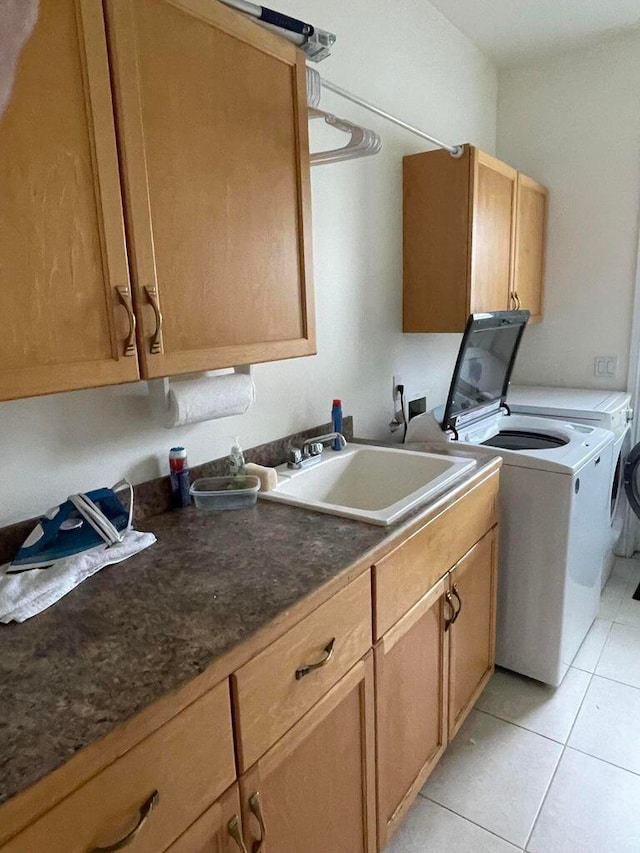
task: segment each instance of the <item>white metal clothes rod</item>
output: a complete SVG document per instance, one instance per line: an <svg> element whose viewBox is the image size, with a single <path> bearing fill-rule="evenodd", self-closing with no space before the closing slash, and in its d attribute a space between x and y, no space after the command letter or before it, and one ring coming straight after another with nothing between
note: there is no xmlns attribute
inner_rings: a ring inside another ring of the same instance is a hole
<svg viewBox="0 0 640 853"><path fill-rule="evenodd" d="M399 119L370 103L329 81L321 77L321 86L346 99L372 112L396 125L405 129L412 133L449 152L453 157L457 158L461 157L464 152L464 146L451 146L429 135L417 128Z"/></svg>

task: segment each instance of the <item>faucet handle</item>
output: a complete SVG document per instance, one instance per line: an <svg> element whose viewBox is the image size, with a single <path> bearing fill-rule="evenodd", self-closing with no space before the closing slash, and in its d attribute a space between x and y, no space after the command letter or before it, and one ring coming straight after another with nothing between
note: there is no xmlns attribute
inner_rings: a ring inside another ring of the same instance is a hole
<svg viewBox="0 0 640 853"><path fill-rule="evenodd" d="M294 447L290 447L288 451L288 464L291 466L298 465L302 462L303 456L302 449Z"/></svg>
<svg viewBox="0 0 640 853"><path fill-rule="evenodd" d="M309 456L318 456L322 454L324 447L322 442L312 442L307 445Z"/></svg>

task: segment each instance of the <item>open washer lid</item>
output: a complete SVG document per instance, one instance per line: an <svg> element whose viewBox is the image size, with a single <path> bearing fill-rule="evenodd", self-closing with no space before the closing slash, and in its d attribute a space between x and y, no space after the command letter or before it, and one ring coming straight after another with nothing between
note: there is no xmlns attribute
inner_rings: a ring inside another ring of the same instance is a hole
<svg viewBox="0 0 640 853"><path fill-rule="evenodd" d="M442 422L442 429L458 435L460 426L487 417L509 407L505 403L511 375L524 330L530 315L528 311L506 311L470 315L468 319L455 366Z"/></svg>

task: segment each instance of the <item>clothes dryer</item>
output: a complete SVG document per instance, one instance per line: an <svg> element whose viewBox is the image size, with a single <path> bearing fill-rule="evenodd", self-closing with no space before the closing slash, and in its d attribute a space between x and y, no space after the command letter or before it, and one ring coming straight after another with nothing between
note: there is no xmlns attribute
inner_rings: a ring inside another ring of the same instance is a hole
<svg viewBox="0 0 640 853"><path fill-rule="evenodd" d="M603 518L608 511L610 473L614 435L609 431L583 424L511 414L506 401L510 377L529 312L513 311L472 315L467 323L445 406L409 421L406 442L455 442L457 449L474 453L498 455L503 459L500 494L500 531L496 663L554 686L561 682L594 619L599 607L602 559L606 545Z"/></svg>

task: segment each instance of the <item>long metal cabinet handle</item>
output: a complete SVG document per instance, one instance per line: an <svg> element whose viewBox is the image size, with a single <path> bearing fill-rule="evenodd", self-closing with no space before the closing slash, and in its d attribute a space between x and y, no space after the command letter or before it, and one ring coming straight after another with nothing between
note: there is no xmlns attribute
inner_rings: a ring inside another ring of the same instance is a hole
<svg viewBox="0 0 640 853"><path fill-rule="evenodd" d="M263 849L264 843L267 836L267 832L261 805L259 792L256 792L249 797L249 806L251 811L255 816L258 822L260 830L260 839L254 845L252 853L260 853Z"/></svg>
<svg viewBox="0 0 640 853"><path fill-rule="evenodd" d="M459 592L458 587L455 582L452 587L452 593L458 601L458 608L455 612L451 624L455 623L455 622L459 616L462 609L462 601Z"/></svg>
<svg viewBox="0 0 640 853"><path fill-rule="evenodd" d="M452 596L451 592L447 590L444 597L445 603L449 605L452 615L449 617L445 617L444 629L446 632L455 620L456 610L453 604Z"/></svg>
<svg viewBox="0 0 640 853"><path fill-rule="evenodd" d="M160 354L162 351L162 335L163 317L160 308L157 288L145 286L144 290L149 301L154 311L156 322L156 328L150 344L150 354Z"/></svg>
<svg viewBox="0 0 640 853"><path fill-rule="evenodd" d="M234 815L229 821L227 825L228 831L229 834L236 844L241 853L248 853L248 852L241 834L240 827L240 823L238 815Z"/></svg>
<svg viewBox="0 0 640 853"><path fill-rule="evenodd" d="M126 309L129 321L129 330L127 338L124 345L124 356L134 356L136 353L135 339L136 319L131 300L131 296L129 288L125 286L119 286L115 288L122 304Z"/></svg>
<svg viewBox="0 0 640 853"><path fill-rule="evenodd" d="M113 844L105 847L96 847L91 849L88 853L114 853L125 848L133 842L144 826L151 812L159 801L159 793L156 789L140 808L139 813L138 820L134 828L125 836L120 840Z"/></svg>
<svg viewBox="0 0 640 853"><path fill-rule="evenodd" d="M300 680L311 672L327 665L333 656L334 652L335 637L333 637L324 649L324 657L319 662L302 666L297 669L295 673L296 680Z"/></svg>

